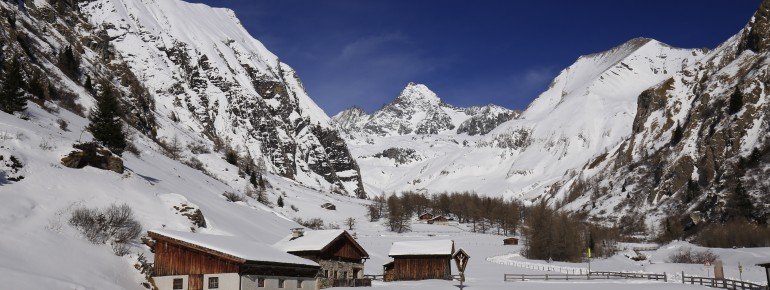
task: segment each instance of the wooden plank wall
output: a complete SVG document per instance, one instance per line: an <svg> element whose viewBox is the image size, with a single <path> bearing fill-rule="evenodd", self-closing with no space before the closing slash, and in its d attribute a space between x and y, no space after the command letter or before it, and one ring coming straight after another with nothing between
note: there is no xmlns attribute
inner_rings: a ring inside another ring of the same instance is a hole
<svg viewBox="0 0 770 290"><path fill-rule="evenodd" d="M411 280L434 279L446 279L451 276L451 271L450 256L407 256L405 257L394 257L393 279L398 280Z"/></svg>
<svg viewBox="0 0 770 290"><path fill-rule="evenodd" d="M175 244L160 240L155 244L154 276L183 275L194 275L224 273L239 273L239 264L203 252L181 247Z"/></svg>
<svg viewBox="0 0 770 290"><path fill-rule="evenodd" d="M363 254L347 239L343 238L336 241L330 246L326 252L321 253L321 259L342 258L345 260L353 262L358 262L360 263L363 258Z"/></svg>

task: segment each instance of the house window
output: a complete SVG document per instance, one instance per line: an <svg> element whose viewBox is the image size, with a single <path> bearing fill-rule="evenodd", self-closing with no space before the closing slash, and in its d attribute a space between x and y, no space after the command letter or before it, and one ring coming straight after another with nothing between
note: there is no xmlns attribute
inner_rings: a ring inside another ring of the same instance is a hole
<svg viewBox="0 0 770 290"><path fill-rule="evenodd" d="M298 280L297 284L297 288L303 288L303 282L305 281L301 280Z"/></svg>
<svg viewBox="0 0 770 290"><path fill-rule="evenodd" d="M329 270L324 270L324 277L329 278Z"/></svg>
<svg viewBox="0 0 770 290"><path fill-rule="evenodd" d="M342 277L341 278L343 279L347 279L347 271L343 271L342 273Z"/></svg>
<svg viewBox="0 0 770 290"><path fill-rule="evenodd" d="M260 287L265 287L265 279L263 278L258 278L257 281L257 286Z"/></svg>
<svg viewBox="0 0 770 290"><path fill-rule="evenodd" d="M175 278L174 280L173 278L173 283L172 287L174 290L183 289L183 279L181 278Z"/></svg>
<svg viewBox="0 0 770 290"><path fill-rule="evenodd" d="M209 277L208 280L208 289L218 289L219 287L219 277Z"/></svg>
<svg viewBox="0 0 770 290"><path fill-rule="evenodd" d="M278 288L284 288L285 286L285 280L281 279L279 279L278 282Z"/></svg>

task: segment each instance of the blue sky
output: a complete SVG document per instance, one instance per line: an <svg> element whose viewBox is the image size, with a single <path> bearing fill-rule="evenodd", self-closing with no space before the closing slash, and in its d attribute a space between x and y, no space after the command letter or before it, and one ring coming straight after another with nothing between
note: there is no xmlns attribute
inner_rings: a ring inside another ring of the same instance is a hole
<svg viewBox="0 0 770 290"><path fill-rule="evenodd" d="M312 97L330 116L354 104L370 112L392 100L409 81L427 84L446 102L454 105L465 106L493 103L514 109L523 109L546 87L559 71L573 63L578 56L605 50L636 37L650 37L677 47L714 47L743 28L759 5L760 0L572 0L560 1L374 0L192 0L213 6L233 8L247 29L285 62L295 68Z"/></svg>

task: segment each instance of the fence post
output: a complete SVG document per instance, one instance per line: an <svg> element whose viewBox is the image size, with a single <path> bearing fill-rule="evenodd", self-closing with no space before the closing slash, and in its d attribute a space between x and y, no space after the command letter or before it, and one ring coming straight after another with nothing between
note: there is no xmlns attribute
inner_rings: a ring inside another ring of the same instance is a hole
<svg viewBox="0 0 770 290"><path fill-rule="evenodd" d="M545 274L545 280L548 281L548 274Z"/></svg>
<svg viewBox="0 0 770 290"><path fill-rule="evenodd" d="M682 283L685 284L685 278L684 271L682 271Z"/></svg>
<svg viewBox="0 0 770 290"><path fill-rule="evenodd" d="M665 273L664 271L664 282L668 282L667 275L666 271Z"/></svg>

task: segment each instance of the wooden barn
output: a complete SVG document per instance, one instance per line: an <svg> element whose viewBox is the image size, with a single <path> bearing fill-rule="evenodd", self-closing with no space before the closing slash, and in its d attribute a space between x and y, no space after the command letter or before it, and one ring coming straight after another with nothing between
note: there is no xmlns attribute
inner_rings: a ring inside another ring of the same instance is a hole
<svg viewBox="0 0 770 290"><path fill-rule="evenodd" d="M418 220L424 221L428 221L434 218L434 215L432 213L426 212L418 216Z"/></svg>
<svg viewBox="0 0 770 290"><path fill-rule="evenodd" d="M369 255L346 230L325 230L305 231L301 229L293 229L292 233L274 245L277 248L291 254L317 262L321 267L321 287L334 287L371 286L371 280L364 278L364 264Z"/></svg>
<svg viewBox="0 0 770 290"><path fill-rule="evenodd" d="M154 255L154 272L152 280L158 290L264 290L283 289L287 290L304 289L319 289L318 276L320 266L315 262L289 254L265 244L230 236L212 235L162 230L148 232L149 236L155 240L153 247Z"/></svg>
<svg viewBox="0 0 770 290"><path fill-rule="evenodd" d="M416 241L394 242L388 255L394 259L392 262L384 265L384 280L389 281L412 280L437 279L442 279L451 280L451 261L454 250L454 242L451 240L435 240L431 241Z"/></svg>
<svg viewBox="0 0 770 290"><path fill-rule="evenodd" d="M449 221L450 220L446 217L442 215L440 215L434 217L428 221L428 224L447 224Z"/></svg>
<svg viewBox="0 0 770 290"><path fill-rule="evenodd" d="M508 237L503 240L503 244L506 245L518 245L519 243L519 239L515 237Z"/></svg>

